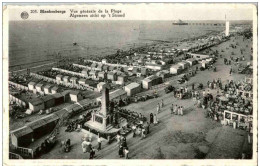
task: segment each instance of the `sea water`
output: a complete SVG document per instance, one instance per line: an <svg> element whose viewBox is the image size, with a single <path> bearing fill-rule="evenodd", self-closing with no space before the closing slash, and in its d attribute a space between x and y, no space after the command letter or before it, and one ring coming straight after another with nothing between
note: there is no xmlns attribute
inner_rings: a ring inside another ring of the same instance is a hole
<svg viewBox="0 0 260 166"><path fill-rule="evenodd" d="M186 25L180 26L172 25L172 21L9 21L9 67L40 61L44 61L52 58L51 55L78 56L84 57L95 56L102 56L115 53L118 49L127 50L130 48L141 46L162 41L167 41L171 42L198 36L208 33L210 31L224 31L224 26L198 26ZM72 43L78 43L75 45Z"/></svg>

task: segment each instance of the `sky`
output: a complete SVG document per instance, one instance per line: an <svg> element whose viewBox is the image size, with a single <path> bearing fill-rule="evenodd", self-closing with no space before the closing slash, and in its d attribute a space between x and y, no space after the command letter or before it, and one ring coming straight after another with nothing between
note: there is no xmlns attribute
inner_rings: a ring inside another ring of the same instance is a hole
<svg viewBox="0 0 260 166"><path fill-rule="evenodd" d="M95 4L83 5L58 5L60 6L54 5L48 6L44 5L34 6L8 6L4 12L4 16L10 20L21 20L21 14L24 10L30 14L27 20L90 20L179 20L177 19L186 20L224 20L226 15L228 20L253 20L253 15L256 15L256 8L253 4L239 3L192 3L157 3L149 4L145 3L133 4L119 4L118 3L111 5L112 4L100 5ZM76 18L70 17L70 9L79 10L97 10L101 9L103 12L106 8L109 12L112 9L114 9L121 12L121 14L125 13L125 17L108 17L108 14L105 18L100 17L92 18ZM42 9L47 10L64 10L67 12L64 14L59 14L55 13L49 14L41 14L38 12ZM31 10L37 10L37 13L31 13Z"/></svg>

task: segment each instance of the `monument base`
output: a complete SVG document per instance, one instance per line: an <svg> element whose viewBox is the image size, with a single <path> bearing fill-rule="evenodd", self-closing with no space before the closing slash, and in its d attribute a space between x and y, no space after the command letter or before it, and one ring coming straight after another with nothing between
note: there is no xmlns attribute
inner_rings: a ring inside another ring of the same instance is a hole
<svg viewBox="0 0 260 166"><path fill-rule="evenodd" d="M99 132L104 133L112 133L116 132L120 130L120 128L117 128L119 129L113 127L111 124L106 126L105 130L103 126L103 125L97 122L93 121L89 121L85 123L84 126L86 126L91 129L94 129Z"/></svg>

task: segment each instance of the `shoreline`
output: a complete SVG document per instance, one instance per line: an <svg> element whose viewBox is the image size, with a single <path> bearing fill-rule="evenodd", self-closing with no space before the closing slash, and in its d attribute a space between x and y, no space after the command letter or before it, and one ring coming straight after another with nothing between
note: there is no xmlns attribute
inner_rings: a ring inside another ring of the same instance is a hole
<svg viewBox="0 0 260 166"><path fill-rule="evenodd" d="M127 50L122 50L122 52L123 54L128 52L132 50L132 51L137 52L141 49L145 49L148 47L156 47L161 45L162 44L174 44L172 45L182 42L193 41L198 39L212 35L216 33L220 33L222 31L212 30L209 32L205 33L205 34L189 38L179 39L175 41L162 41L164 40L157 41L146 39L144 40L152 41L152 43L145 43L144 45L136 47L137 48L131 48L131 46L126 49ZM26 71L27 68L34 68L44 67L44 66L57 63L58 62L46 63L42 63L40 62L51 61L58 61L62 59L69 59L69 56L59 57L61 58L56 57L52 59L48 59L40 61L37 61L29 63L18 65L20 64L11 66L8 67L9 73L12 72L21 72ZM109 54L104 56L103 58L111 56L116 55L116 53L112 54ZM28 67L25 66L31 65L36 63L40 63L39 65L35 65ZM16 67L20 67L20 69L10 69L15 66ZM95 58L99 58L102 56L95 56ZM88 59L92 59L91 55ZM76 57L74 58L78 58L80 57ZM122 49L117 49L120 50Z"/></svg>

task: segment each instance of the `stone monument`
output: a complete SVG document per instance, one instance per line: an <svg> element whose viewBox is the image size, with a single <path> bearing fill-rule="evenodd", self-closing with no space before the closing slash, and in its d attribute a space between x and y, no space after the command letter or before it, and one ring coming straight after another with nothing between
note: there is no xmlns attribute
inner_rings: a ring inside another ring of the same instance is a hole
<svg viewBox="0 0 260 166"><path fill-rule="evenodd" d="M109 127L110 128L112 120L112 116L111 111L109 105L109 89L106 87L105 87L102 92L101 106L100 110L95 112L93 110L92 115L91 122L87 123L89 125L93 127L94 128L98 129L102 131L106 131Z"/></svg>

